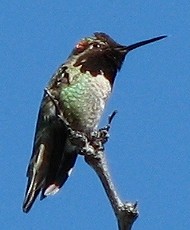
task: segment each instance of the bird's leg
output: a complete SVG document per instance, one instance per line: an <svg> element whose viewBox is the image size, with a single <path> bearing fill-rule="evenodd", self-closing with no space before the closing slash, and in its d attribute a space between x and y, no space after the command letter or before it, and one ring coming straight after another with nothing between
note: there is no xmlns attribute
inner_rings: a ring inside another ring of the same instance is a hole
<svg viewBox="0 0 190 230"><path fill-rule="evenodd" d="M104 127L100 129L100 131L103 130L107 130L108 132L111 126L111 122L112 124L113 119L117 113L119 111L115 110L114 110L110 116L109 114L108 120L108 124Z"/></svg>
<svg viewBox="0 0 190 230"><path fill-rule="evenodd" d="M106 126L102 128L91 133L91 137L90 138L92 146L94 146L97 150L97 148L103 150L104 148L104 144L108 141L109 137L109 132L113 119L115 116L117 112L116 110L114 111L113 111L111 115L108 118L108 122Z"/></svg>
<svg viewBox="0 0 190 230"><path fill-rule="evenodd" d="M111 127L111 122L112 124L113 119L117 113L117 110L114 110L110 116L109 114L108 120L108 124L104 127L100 129L99 130L99 134L102 139L103 143L103 144L107 142L109 138L109 131Z"/></svg>

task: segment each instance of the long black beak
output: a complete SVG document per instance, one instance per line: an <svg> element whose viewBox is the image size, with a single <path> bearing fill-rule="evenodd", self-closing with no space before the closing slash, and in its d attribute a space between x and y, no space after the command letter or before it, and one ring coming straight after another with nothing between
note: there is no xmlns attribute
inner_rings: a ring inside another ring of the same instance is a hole
<svg viewBox="0 0 190 230"><path fill-rule="evenodd" d="M167 37L168 36L164 35L162 36L161 36L150 39L139 42L136 43L128 46L118 46L117 49L122 52L127 53L130 51L142 46L143 46L147 44L152 43L156 41L160 40Z"/></svg>

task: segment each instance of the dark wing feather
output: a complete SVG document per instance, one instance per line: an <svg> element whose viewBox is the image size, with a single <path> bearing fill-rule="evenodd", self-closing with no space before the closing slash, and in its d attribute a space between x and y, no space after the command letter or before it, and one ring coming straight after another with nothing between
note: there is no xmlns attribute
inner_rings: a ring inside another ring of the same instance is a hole
<svg viewBox="0 0 190 230"><path fill-rule="evenodd" d="M24 212L28 212L44 184L45 179L48 171L50 159L50 155L52 151L53 147L53 141L51 131L55 121L52 120L56 118L51 114L46 112L47 106L53 106L52 102L47 102L48 99L44 97L42 101L42 104L39 113L38 118L34 143L32 155L29 164L27 172L28 182L23 206L23 210Z"/></svg>
<svg viewBox="0 0 190 230"><path fill-rule="evenodd" d="M34 142L34 145L32 154L28 168L27 173L28 180L25 197L23 205L23 211L28 212L32 206L36 198L41 191L42 193L41 198L44 198L46 195L53 194L64 184L68 177L68 174L70 170L74 165L77 155L76 150L70 146L69 146L67 138L67 131L64 125L58 118L56 114L56 110L54 105L49 96L45 94L43 98L38 117ZM57 82L64 78L64 73L66 69L63 67L62 69L60 68L56 75L52 79L49 85L52 88L57 87ZM67 83L66 79L64 83ZM55 92L52 89L51 92Z"/></svg>

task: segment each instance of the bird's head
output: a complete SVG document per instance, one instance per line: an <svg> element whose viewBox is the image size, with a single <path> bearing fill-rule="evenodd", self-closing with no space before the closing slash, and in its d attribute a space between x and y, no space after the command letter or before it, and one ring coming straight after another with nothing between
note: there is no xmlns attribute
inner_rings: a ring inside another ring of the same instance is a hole
<svg viewBox="0 0 190 230"><path fill-rule="evenodd" d="M108 35L104 33L100 32L96 32L92 37L87 37L78 42L72 52L70 56L75 59L74 66L76 67L80 67L81 72L84 73L88 71L93 75L91 76L96 76L103 73L107 79L109 79L112 84L118 70L120 70L126 55L130 51L139 47L159 40L164 38L167 36L162 36L143 41L133 44L128 46L122 45L116 42Z"/></svg>

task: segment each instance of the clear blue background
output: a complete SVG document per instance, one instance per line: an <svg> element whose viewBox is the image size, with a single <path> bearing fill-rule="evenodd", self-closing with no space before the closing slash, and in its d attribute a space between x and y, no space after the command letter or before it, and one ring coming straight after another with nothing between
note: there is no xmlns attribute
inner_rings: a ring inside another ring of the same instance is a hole
<svg viewBox="0 0 190 230"><path fill-rule="evenodd" d="M112 176L122 200L139 201L140 216L134 225L133 230L151 230L168 229L177 230L190 228L190 169L190 61L190 2L185 0L153 1L98 0L90 1L81 0L71 1L8 1L2 0L0 4L0 74L1 78L0 121L0 229L5 230L27 229L31 230L60 229L70 230L79 229L116 229L116 221L109 203L100 183L92 169L79 157L74 171L71 177L60 192L55 197L50 197L41 202L37 199L29 215L22 213L21 208L26 183L25 172L30 157L37 114L43 90L51 76L59 65L64 62L73 47L82 37L91 35L95 31L107 32L117 41L123 44L129 44L163 34L170 36L166 39L131 52L127 57L121 71L117 77L112 96L107 107L102 120L102 125L106 123L108 114L117 108L119 112L112 125L110 142L106 145L107 158Z"/></svg>

